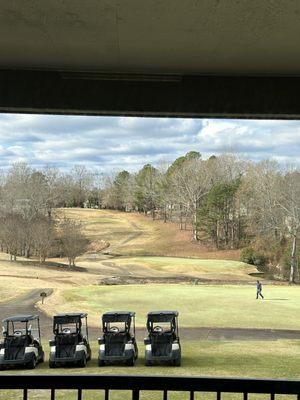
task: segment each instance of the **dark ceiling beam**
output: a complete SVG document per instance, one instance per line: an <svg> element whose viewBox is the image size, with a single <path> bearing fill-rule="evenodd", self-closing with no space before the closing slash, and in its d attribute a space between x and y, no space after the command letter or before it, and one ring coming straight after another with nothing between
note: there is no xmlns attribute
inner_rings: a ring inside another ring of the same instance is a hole
<svg viewBox="0 0 300 400"><path fill-rule="evenodd" d="M109 74L101 73L76 73L41 71L13 70L0 70L0 112L13 112L96 115L126 115L149 116L192 117L209 117L298 119L300 115L300 77L246 77L210 76L148 75Z"/></svg>

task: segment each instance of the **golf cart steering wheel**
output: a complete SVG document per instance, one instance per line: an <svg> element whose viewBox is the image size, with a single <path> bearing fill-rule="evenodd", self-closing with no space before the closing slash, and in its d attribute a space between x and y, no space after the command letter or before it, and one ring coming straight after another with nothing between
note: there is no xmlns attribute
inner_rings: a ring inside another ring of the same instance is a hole
<svg viewBox="0 0 300 400"><path fill-rule="evenodd" d="M153 329L154 332L158 333L162 333L163 332L163 328L160 326L155 326Z"/></svg>
<svg viewBox="0 0 300 400"><path fill-rule="evenodd" d="M62 333L66 334L70 334L71 332L70 328L64 328L62 331Z"/></svg>
<svg viewBox="0 0 300 400"><path fill-rule="evenodd" d="M111 326L113 327L110 327L110 332L117 333L119 332L119 328L115 326Z"/></svg>
<svg viewBox="0 0 300 400"><path fill-rule="evenodd" d="M21 330L18 330L14 331L14 336L22 336L22 331Z"/></svg>

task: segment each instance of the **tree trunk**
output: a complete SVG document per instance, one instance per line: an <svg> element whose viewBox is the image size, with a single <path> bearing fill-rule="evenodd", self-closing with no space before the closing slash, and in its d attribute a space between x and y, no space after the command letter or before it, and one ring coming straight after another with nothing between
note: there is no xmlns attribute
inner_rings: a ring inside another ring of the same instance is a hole
<svg viewBox="0 0 300 400"><path fill-rule="evenodd" d="M296 254L296 235L293 235L293 240L291 256L291 264L290 273L289 284L295 283L295 277L297 265Z"/></svg>
<svg viewBox="0 0 300 400"><path fill-rule="evenodd" d="M72 261L70 257L69 259L68 257L69 266L70 270L72 266Z"/></svg>
<svg viewBox="0 0 300 400"><path fill-rule="evenodd" d="M197 207L195 207L195 209L193 217L193 240L198 241L198 233L197 216Z"/></svg>
<svg viewBox="0 0 300 400"><path fill-rule="evenodd" d="M155 219L155 209L152 209L151 211L152 217L153 222Z"/></svg>
<svg viewBox="0 0 300 400"><path fill-rule="evenodd" d="M53 220L52 219L52 209L51 208L47 210L48 218L49 221Z"/></svg>
<svg viewBox="0 0 300 400"><path fill-rule="evenodd" d="M234 249L235 247L235 235L234 222L232 222L231 231L231 249Z"/></svg>
<svg viewBox="0 0 300 400"><path fill-rule="evenodd" d="M28 246L26 246L25 251L25 256L26 258L30 258L30 247Z"/></svg>
<svg viewBox="0 0 300 400"><path fill-rule="evenodd" d="M184 229L183 228L183 221L182 210L182 206L180 203L180 230Z"/></svg>
<svg viewBox="0 0 300 400"><path fill-rule="evenodd" d="M216 248L219 249L219 224L217 220L215 230L215 240Z"/></svg>

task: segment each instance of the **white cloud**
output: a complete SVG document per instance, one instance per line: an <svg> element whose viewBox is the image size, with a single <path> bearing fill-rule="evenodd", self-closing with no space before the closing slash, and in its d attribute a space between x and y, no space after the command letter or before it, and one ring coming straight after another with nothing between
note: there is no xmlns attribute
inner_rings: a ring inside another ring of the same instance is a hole
<svg viewBox="0 0 300 400"><path fill-rule="evenodd" d="M205 157L227 151L233 151L255 160L271 157L282 162L293 162L300 163L300 121L221 120L211 119L189 119L118 117L61 116L45 115L26 115L0 114L0 166L5 167L17 161L25 161L34 166L41 166L47 164L51 164L66 168L79 163L105 171L121 169L136 170L146 163L150 162L156 164L163 160L169 162L191 150L199 151Z"/></svg>

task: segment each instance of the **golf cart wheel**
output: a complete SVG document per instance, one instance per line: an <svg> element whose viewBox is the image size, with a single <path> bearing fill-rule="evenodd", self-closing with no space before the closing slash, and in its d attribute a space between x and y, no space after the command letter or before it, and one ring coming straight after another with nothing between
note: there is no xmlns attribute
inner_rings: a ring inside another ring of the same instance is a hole
<svg viewBox="0 0 300 400"><path fill-rule="evenodd" d="M98 365L99 367L104 366L105 366L105 361L100 359L98 359Z"/></svg>
<svg viewBox="0 0 300 400"><path fill-rule="evenodd" d="M44 363L45 359L45 355L44 352L43 352L39 361L39 363Z"/></svg>
<svg viewBox="0 0 300 400"><path fill-rule="evenodd" d="M135 362L134 357L130 358L130 359L126 361L126 365L129 366L134 366Z"/></svg>
<svg viewBox="0 0 300 400"><path fill-rule="evenodd" d="M181 366L181 360L182 359L178 358L173 361L173 365L178 367Z"/></svg>
<svg viewBox="0 0 300 400"><path fill-rule="evenodd" d="M53 368L51 369L56 368L56 363L52 361L49 361L49 368Z"/></svg>
<svg viewBox="0 0 300 400"><path fill-rule="evenodd" d="M78 366L82 368L86 367L87 363L87 359L85 353L84 353L81 360L78 362Z"/></svg>
<svg viewBox="0 0 300 400"><path fill-rule="evenodd" d="M28 365L26 365L28 369L35 369L37 362L35 355L31 358L31 360L26 364Z"/></svg>

